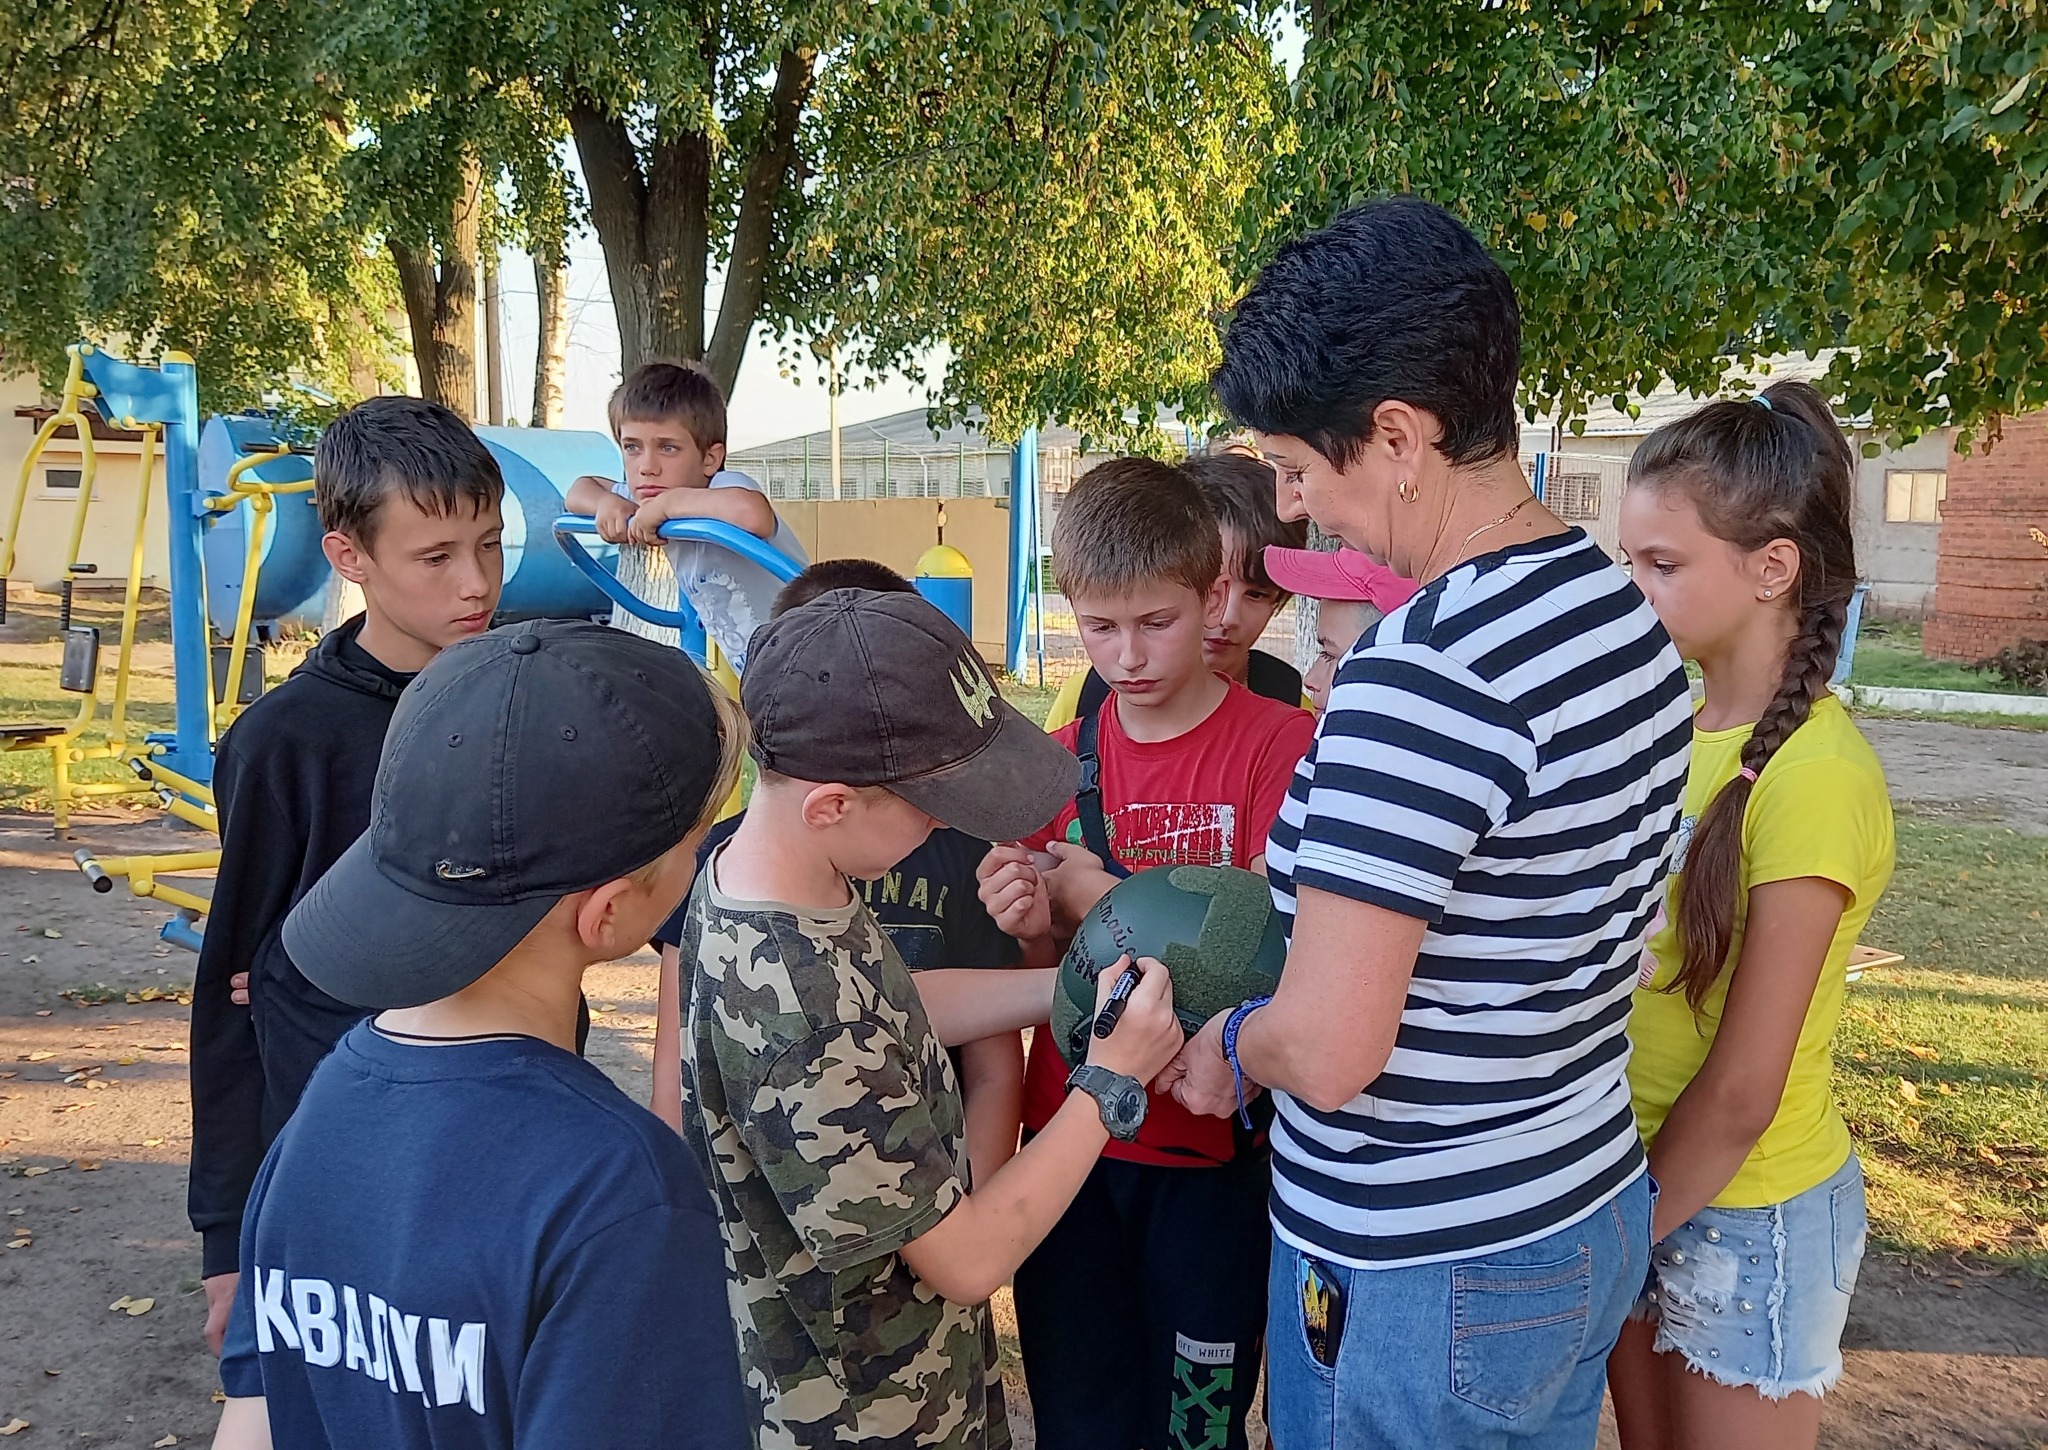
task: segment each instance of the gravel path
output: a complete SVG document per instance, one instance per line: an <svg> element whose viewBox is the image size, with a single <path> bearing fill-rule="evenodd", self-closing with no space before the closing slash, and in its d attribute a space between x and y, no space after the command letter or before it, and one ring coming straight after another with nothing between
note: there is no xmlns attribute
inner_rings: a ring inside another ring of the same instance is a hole
<svg viewBox="0 0 2048 1450"><path fill-rule="evenodd" d="M1857 723L1882 760L1894 802L1931 814L2002 825L2025 834L2048 835L2048 731L1983 728L1928 721L1865 718Z"/></svg>

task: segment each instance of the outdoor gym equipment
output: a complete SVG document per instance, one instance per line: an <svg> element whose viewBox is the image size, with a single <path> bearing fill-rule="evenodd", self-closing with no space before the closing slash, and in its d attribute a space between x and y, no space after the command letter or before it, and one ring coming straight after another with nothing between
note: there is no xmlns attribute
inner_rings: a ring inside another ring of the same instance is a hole
<svg viewBox="0 0 2048 1450"><path fill-rule="evenodd" d="M75 717L65 722L0 723L0 750L48 752L51 760L54 828L60 839L67 834L72 806L84 799L143 794L147 784L75 782L70 767L87 760L121 758L130 752L127 728L128 691L139 609L147 517L156 456L161 448L170 485L176 489L182 461L189 464L188 432L197 399L191 388L192 361L182 354L168 353L161 369L136 368L82 343L67 348L67 372L57 409L41 426L23 461L0 554L0 610L4 610L4 582L15 562L24 505L37 465L57 434L68 426L76 434L81 466L61 585L60 628L65 644L59 687L82 697ZM140 434L142 442L131 548L124 591L114 689L102 744L83 743L95 724L99 705L99 629L73 623L76 585L98 573L98 566L81 560L85 528L97 478L98 452L92 427L94 413L107 425Z"/></svg>
<svg viewBox="0 0 2048 1450"><path fill-rule="evenodd" d="M553 520L553 531L567 561L608 599L636 618L656 626L679 631L682 647L703 667L718 676L722 662L695 612L684 597L673 610L642 598L585 546L583 539L597 537L596 520L588 516L562 514ZM716 546L763 569L780 583L790 582L803 568L767 542L734 525L706 518L669 519L658 531L663 540L700 542ZM723 682L736 693L736 680L726 668Z"/></svg>

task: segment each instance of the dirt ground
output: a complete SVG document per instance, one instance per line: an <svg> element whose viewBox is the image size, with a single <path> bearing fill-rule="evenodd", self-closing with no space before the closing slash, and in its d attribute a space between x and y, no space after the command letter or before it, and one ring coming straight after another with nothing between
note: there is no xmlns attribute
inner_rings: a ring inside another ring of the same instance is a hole
<svg viewBox="0 0 2048 1450"><path fill-rule="evenodd" d="M0 1433L28 1421L9 1446L206 1444L216 1416L214 1364L200 1340L199 1247L185 1220L187 1009L174 1000L127 1000L189 984L193 958L156 940L165 909L116 891L97 896L70 865L78 844L105 854L190 848L203 838L174 826L107 816L79 824L70 843L52 842L46 818L0 815L0 1408ZM1847 1450L1980 1446L2048 1450L2048 1289L2023 1278L1945 1261L1928 1267L1876 1255L1866 1265L1849 1326L1846 1378L1828 1401L1822 1444ZM1886 721L1869 724L1899 799L2048 833L2048 735ZM596 1014L590 1053L633 1095L644 1095L652 1035L653 960L646 956L594 970L587 984ZM63 995L100 984L115 990L114 1002L86 1007ZM1028 1413L1018 1413L1020 1449L1030 1450Z"/></svg>
<svg viewBox="0 0 2048 1450"><path fill-rule="evenodd" d="M2001 825L2026 834L2048 835L2048 731L1984 728L1930 721L1862 718L1857 723L1880 756L1895 803L1911 804L1923 812L1975 823Z"/></svg>

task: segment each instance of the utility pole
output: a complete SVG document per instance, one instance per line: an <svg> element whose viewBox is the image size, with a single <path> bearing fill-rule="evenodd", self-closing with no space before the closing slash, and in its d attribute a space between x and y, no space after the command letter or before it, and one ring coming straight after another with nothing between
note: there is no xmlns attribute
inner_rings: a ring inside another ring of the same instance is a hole
<svg viewBox="0 0 2048 1450"><path fill-rule="evenodd" d="M486 417L490 426L502 426L506 423L503 345L503 309L499 262L496 244L486 248L484 263L485 315Z"/></svg>
<svg viewBox="0 0 2048 1450"><path fill-rule="evenodd" d="M842 498L842 467L839 404L841 382L835 341L828 354L829 384L830 479L832 497L835 501Z"/></svg>

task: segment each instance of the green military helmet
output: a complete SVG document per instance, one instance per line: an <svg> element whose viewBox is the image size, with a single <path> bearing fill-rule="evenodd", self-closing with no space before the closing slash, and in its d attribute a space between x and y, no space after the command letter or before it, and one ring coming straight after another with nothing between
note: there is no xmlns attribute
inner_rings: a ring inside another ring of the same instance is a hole
<svg viewBox="0 0 2048 1450"><path fill-rule="evenodd" d="M1119 882L1086 915L1062 962L1056 981L1050 1022L1055 1045L1070 1063L1084 1061L1097 998L1097 978L1123 955L1157 957L1172 975L1175 1013L1190 1036L1217 1013L1275 990L1287 951L1281 919L1273 907L1269 885L1263 875L1235 868L1186 865L1140 871Z"/></svg>

